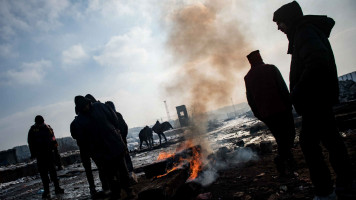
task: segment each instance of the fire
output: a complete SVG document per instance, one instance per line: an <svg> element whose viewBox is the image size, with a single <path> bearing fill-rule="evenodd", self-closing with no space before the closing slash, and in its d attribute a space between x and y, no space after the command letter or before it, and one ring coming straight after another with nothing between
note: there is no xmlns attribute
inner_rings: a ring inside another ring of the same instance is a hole
<svg viewBox="0 0 356 200"><path fill-rule="evenodd" d="M197 148L193 148L193 157L191 161L190 162L190 166L191 174L188 180L193 180L197 178L199 173L200 172L202 168L202 164L201 155L198 151Z"/></svg>
<svg viewBox="0 0 356 200"><path fill-rule="evenodd" d="M159 178L165 176L171 172L176 170L182 167L183 164L189 162L190 170L190 175L188 179L188 182L197 178L199 173L202 169L202 155L201 155L199 147L193 146L193 141L189 140L187 141L176 148L176 152L189 148L192 148L192 156L188 158L180 158L178 163L177 163L169 170L168 170L165 174L157 176L154 178ZM175 153L160 152L158 156L157 160L163 160L168 158L173 157L177 154Z"/></svg>
<svg viewBox="0 0 356 200"><path fill-rule="evenodd" d="M174 156L176 154L172 153L160 152L160 154L158 156L157 160L163 160Z"/></svg>

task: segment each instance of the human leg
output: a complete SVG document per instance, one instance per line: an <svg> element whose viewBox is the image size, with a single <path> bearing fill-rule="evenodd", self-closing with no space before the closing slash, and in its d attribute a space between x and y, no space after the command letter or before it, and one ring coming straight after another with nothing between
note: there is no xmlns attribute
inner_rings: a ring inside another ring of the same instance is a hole
<svg viewBox="0 0 356 200"><path fill-rule="evenodd" d="M333 192L333 183L331 179L330 171L325 162L324 158L320 144L321 139L320 138L320 127L325 126L323 121L319 112L314 109L310 109L304 113L302 117L302 130L300 134L300 144L307 164L309 169L310 177L315 187L315 191L316 195L320 196L324 196L328 195Z"/></svg>

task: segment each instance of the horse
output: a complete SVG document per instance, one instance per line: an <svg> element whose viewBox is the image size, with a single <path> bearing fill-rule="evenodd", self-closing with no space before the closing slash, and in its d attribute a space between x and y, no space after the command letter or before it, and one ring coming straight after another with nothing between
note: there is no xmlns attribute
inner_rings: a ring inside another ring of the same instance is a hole
<svg viewBox="0 0 356 200"><path fill-rule="evenodd" d="M157 120L155 124L152 128L153 131L158 134L160 142L161 145L161 134L164 137L165 141L166 143L167 141L165 134L162 132L169 130L169 129L173 129L172 125L168 122L165 122L161 123Z"/></svg>
<svg viewBox="0 0 356 200"><path fill-rule="evenodd" d="M148 148L152 148L153 146L153 138L152 129L147 126L146 126L139 132L140 146L140 150L142 147L142 145L145 140L145 142Z"/></svg>

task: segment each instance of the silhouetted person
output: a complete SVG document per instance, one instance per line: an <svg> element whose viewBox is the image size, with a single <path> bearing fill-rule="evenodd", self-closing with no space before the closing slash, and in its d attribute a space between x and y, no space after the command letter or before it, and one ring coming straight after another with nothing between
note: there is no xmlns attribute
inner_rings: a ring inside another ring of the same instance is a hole
<svg viewBox="0 0 356 200"><path fill-rule="evenodd" d="M93 103L100 102L97 100L96 99L93 95L89 94L88 94L84 97L90 100L92 104Z"/></svg>
<svg viewBox="0 0 356 200"><path fill-rule="evenodd" d="M250 53L247 57L251 65L251 68L245 77L246 93L248 102L256 118L257 118L266 124L275 138L278 146L278 155L275 159L276 166L278 171L281 175L285 175L286 173L293 173L294 165L294 161L291 149L293 147L295 135L295 130L294 121L292 113L292 105L289 96L289 92L281 74L277 67L273 65L265 64L262 59L258 50L257 50Z"/></svg>
<svg viewBox="0 0 356 200"><path fill-rule="evenodd" d="M99 102L91 103L90 100L82 96L75 96L75 104L79 113L77 119L78 125L83 133L85 133L89 137L90 150L93 159L98 166L98 167L102 168L105 174L106 180L108 180L112 199L120 198L121 188L124 189L130 198L134 198L134 195L129 182L129 176L124 157L127 150L126 145L125 145L119 132L119 122L115 113L105 105Z"/></svg>
<svg viewBox="0 0 356 200"><path fill-rule="evenodd" d="M115 112L119 122L119 128L121 136L127 148L127 140L128 130L128 126L122 116L121 113L117 112L114 104L112 101L108 101L104 103ZM131 159L131 158L128 152L127 152L125 156L125 159L127 167L129 172L133 172L133 165Z"/></svg>
<svg viewBox="0 0 356 200"><path fill-rule="evenodd" d="M28 135L28 141L29 147L31 154L31 158L36 158L37 162L38 169L43 184L44 190L43 195L42 193L42 198L50 198L50 194L49 185L50 180L48 176L49 172L51 179L54 184L55 188L55 194L64 194L64 189L60 188L55 167L53 138L53 135L48 125L44 123L44 118L38 114L35 118L35 124L31 126Z"/></svg>
<svg viewBox="0 0 356 200"><path fill-rule="evenodd" d="M97 193L93 175L92 171L91 162L92 154L90 150L90 141L89 134L88 136L85 132L81 132L84 130L80 128L80 123L78 123L78 120L89 120L82 116L78 119L77 115L70 125L70 128L71 136L76 140L79 147L80 153L81 161L85 170L86 175L89 186L91 197L95 198L100 195L97 194ZM97 165L100 179L102 184L102 188L104 192L105 191L109 190L109 187L105 176L103 171L100 166ZM76 114L78 114L77 109L76 107Z"/></svg>
<svg viewBox="0 0 356 200"><path fill-rule="evenodd" d="M301 8L296 1L284 5L275 12L272 20L277 23L278 29L285 33L289 40L288 54L292 54L290 77L290 89L292 102L298 114L302 116L302 130L300 134L300 144L310 171L310 177L315 187L316 196L315 199L327 198L332 199L336 198L333 188L333 183L331 179L330 171L325 162L320 145L321 142L329 152L329 159L334 170L337 176L336 183L336 192L339 197L343 195L341 191L345 192L351 188L352 180L352 170L349 157L344 143L337 129L332 106L338 103L339 91L336 64L331 46L329 42L328 38L335 23L334 20L326 16L304 16Z"/></svg>
<svg viewBox="0 0 356 200"><path fill-rule="evenodd" d="M152 128L153 131L158 134L160 143L161 146L161 136L163 136L165 140L166 143L167 141L165 134L163 133L164 131L162 130L161 123L157 120L155 124Z"/></svg>

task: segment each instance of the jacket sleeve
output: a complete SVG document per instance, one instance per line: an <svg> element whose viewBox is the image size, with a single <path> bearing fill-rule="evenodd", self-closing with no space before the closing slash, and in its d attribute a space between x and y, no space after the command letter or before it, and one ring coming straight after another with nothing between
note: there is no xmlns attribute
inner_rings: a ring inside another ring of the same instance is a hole
<svg viewBox="0 0 356 200"><path fill-rule="evenodd" d="M76 120L75 118L71 123L70 126L70 131L72 138L77 140L78 138L78 132L79 132Z"/></svg>
<svg viewBox="0 0 356 200"><path fill-rule="evenodd" d="M120 114L122 113L117 112L117 117L119 121L121 130L122 132L121 134L125 137L127 136L128 132L128 126L123 118L124 117Z"/></svg>
<svg viewBox="0 0 356 200"><path fill-rule="evenodd" d="M283 100L286 104L288 106L291 108L292 108L291 100L290 98L290 94L287 86L280 72L276 66L273 66L273 71L274 69L276 83L281 95Z"/></svg>
<svg viewBox="0 0 356 200"><path fill-rule="evenodd" d="M33 140L33 136L32 127L31 127L28 133L28 137L27 139L29 147L30 152L31 154L31 158L34 158L36 156L34 148Z"/></svg>
<svg viewBox="0 0 356 200"><path fill-rule="evenodd" d="M118 119L116 113L110 108L104 104L103 104L105 108L103 109L105 109L105 113L107 116L107 118L118 131L120 127Z"/></svg>
<svg viewBox="0 0 356 200"><path fill-rule="evenodd" d="M260 121L261 119L261 117L258 111L257 106L254 99L252 94L250 92L248 87L246 83L246 82L245 80L246 96L247 100L250 107L255 117L259 119Z"/></svg>
<svg viewBox="0 0 356 200"><path fill-rule="evenodd" d="M301 59L305 66L301 75L294 88L291 88L293 93L297 93L296 96L300 91L304 91L311 87L320 87L314 84L319 84L313 79L318 78L320 86L322 86L323 78L327 78L327 76L329 69L327 69L329 60L327 52L329 51L322 40L322 37L327 37L320 33L319 33L317 29L312 25L307 25L295 35L296 39L295 44L300 45L298 55ZM309 84L313 82L313 85Z"/></svg>

